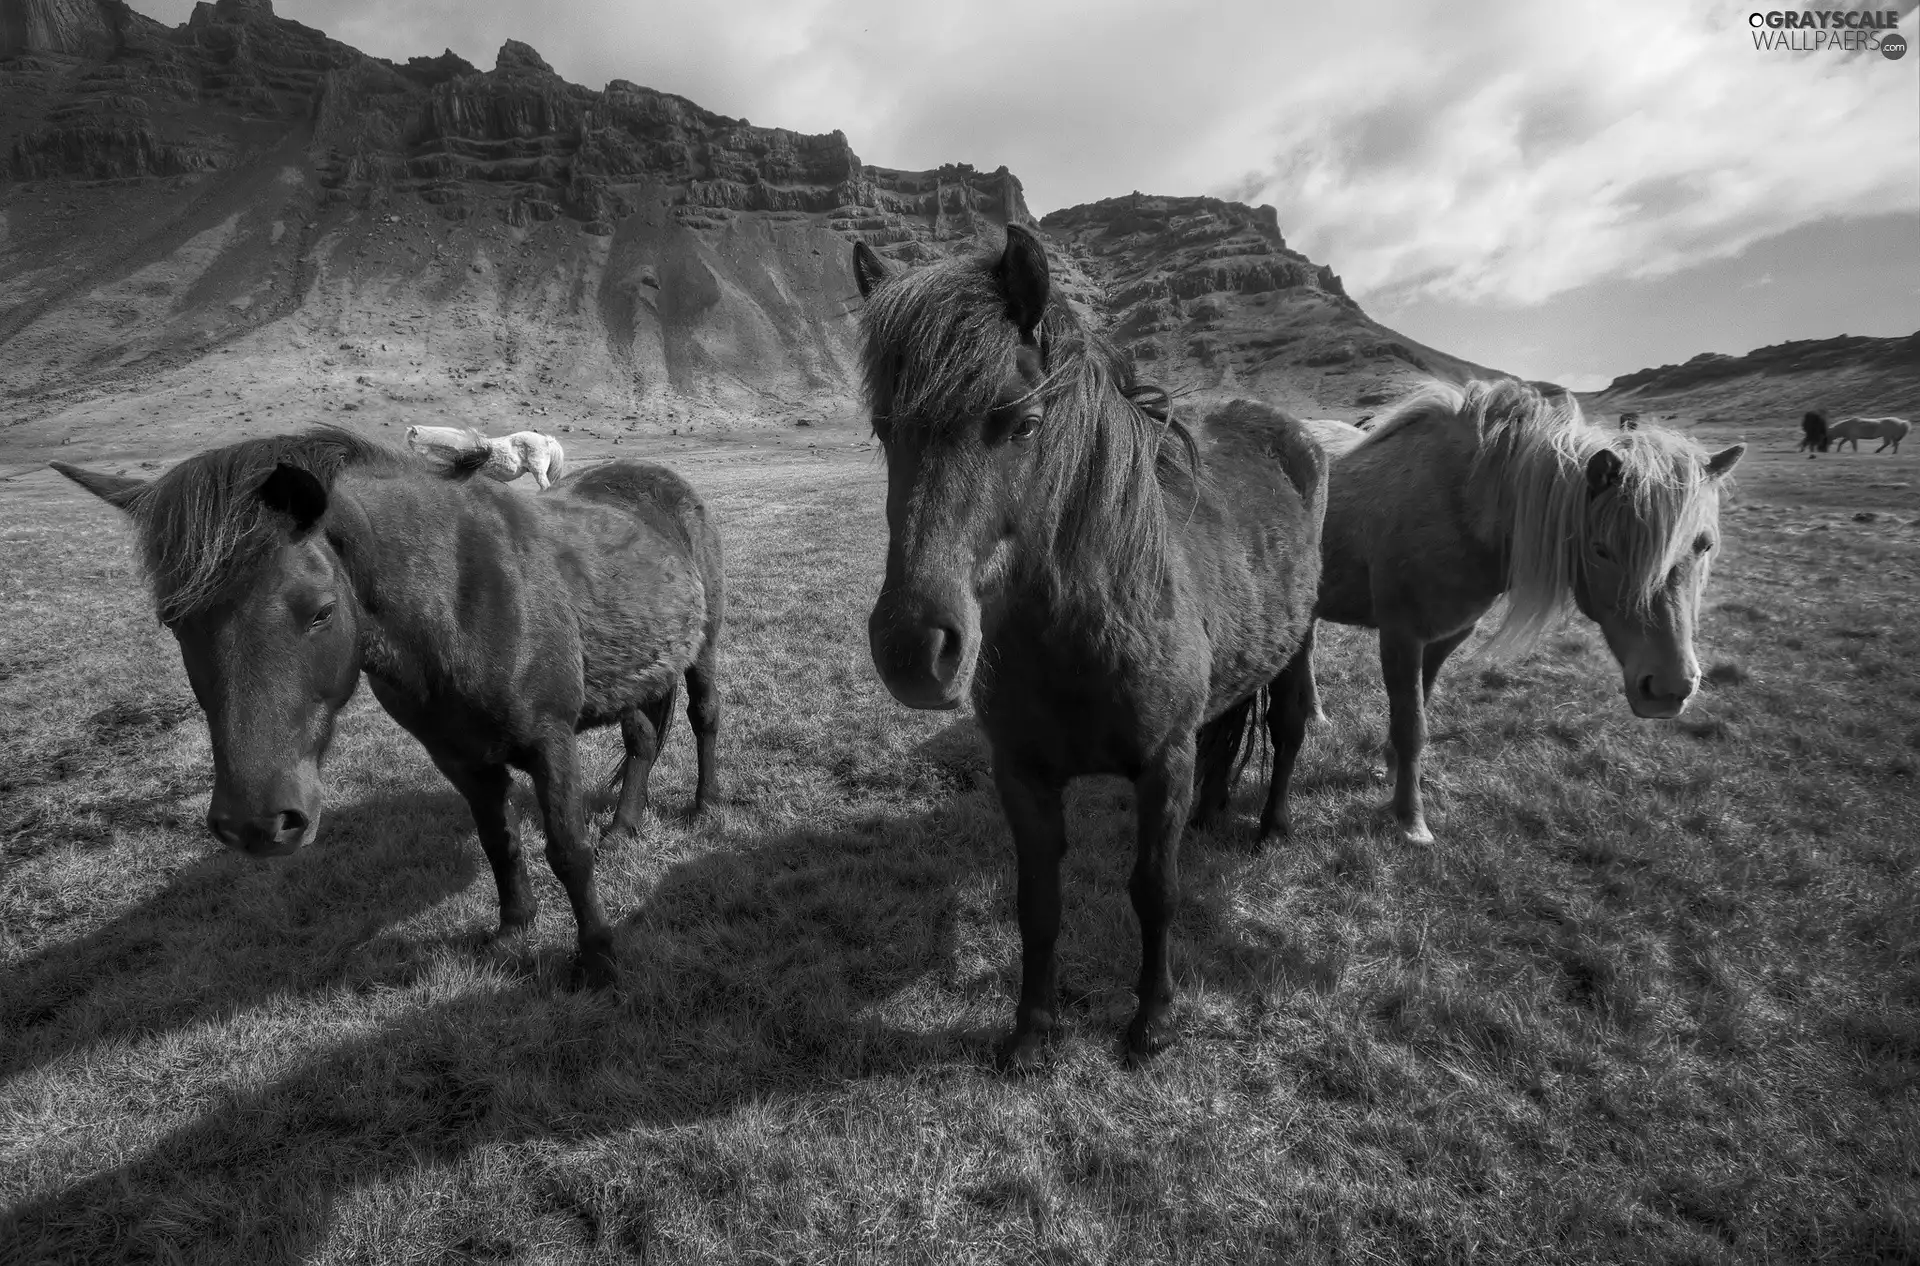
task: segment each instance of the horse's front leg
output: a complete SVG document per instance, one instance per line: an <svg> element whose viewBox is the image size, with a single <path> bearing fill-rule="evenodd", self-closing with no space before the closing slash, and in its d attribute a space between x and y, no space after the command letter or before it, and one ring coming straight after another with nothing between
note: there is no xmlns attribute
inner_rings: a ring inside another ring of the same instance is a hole
<svg viewBox="0 0 1920 1266"><path fill-rule="evenodd" d="M612 943L612 931L593 885L593 854L586 841L584 804L579 780L576 743L572 728L555 727L538 745L529 769L545 820L548 862L571 902L578 929L579 955L575 973L576 980L597 989L617 982Z"/></svg>
<svg viewBox="0 0 1920 1266"><path fill-rule="evenodd" d="M1379 645L1383 681L1389 697L1389 737L1394 759L1393 813L1407 841L1426 845L1435 839L1426 825L1420 781L1420 761L1427 737L1423 687L1423 646L1417 636L1383 627L1380 632Z"/></svg>
<svg viewBox="0 0 1920 1266"><path fill-rule="evenodd" d="M1014 841L1017 861L1017 913L1022 946L1022 980L1013 1029L1002 1045L1000 1055L1003 1065L1019 1070L1033 1066L1057 1025L1057 976L1055 952L1061 914L1060 870L1066 844L1061 786L1010 766L995 753L995 780Z"/></svg>
<svg viewBox="0 0 1920 1266"><path fill-rule="evenodd" d="M500 905L499 937L509 937L527 929L533 922L537 911L537 901L530 885L519 836L510 811L511 776L503 764L473 764L430 750L430 757L467 801L476 824L478 837L495 876Z"/></svg>
<svg viewBox="0 0 1920 1266"><path fill-rule="evenodd" d="M1195 736L1190 730L1174 739L1151 760L1136 783L1137 855L1128 889L1142 930L1142 956L1138 986L1138 1010L1127 1031L1127 1055L1132 1063L1148 1059L1171 1041L1174 990L1168 949L1169 929L1178 898L1178 850L1193 791Z"/></svg>

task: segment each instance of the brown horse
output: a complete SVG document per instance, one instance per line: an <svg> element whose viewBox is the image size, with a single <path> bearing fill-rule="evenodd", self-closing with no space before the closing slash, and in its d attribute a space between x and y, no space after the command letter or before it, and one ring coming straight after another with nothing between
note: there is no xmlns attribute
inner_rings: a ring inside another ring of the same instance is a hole
<svg viewBox="0 0 1920 1266"><path fill-rule="evenodd" d="M1364 436L1322 429L1319 436L1333 456L1318 617L1380 630L1379 653L1390 705L1389 738L1395 782L1391 809L1409 841L1431 842L1418 783L1426 732L1425 704L1441 666L1503 594L1508 610L1489 648L1495 654L1525 649L1574 609L1598 623L1623 673L1626 698L1637 717L1670 718L1680 714L1700 680L1691 640L1718 530L1720 491L1746 449L1738 444L1712 456L1683 434L1650 425L1623 434L1587 423L1572 396L1546 397L1526 384L1473 382L1463 391L1437 383L1416 391Z"/></svg>
<svg viewBox="0 0 1920 1266"><path fill-rule="evenodd" d="M1177 849L1197 792L1201 820L1221 812L1253 728L1265 720L1276 759L1260 827L1261 838L1287 832L1286 789L1304 725L1303 689L1325 499L1325 458L1298 422L1271 408L1239 401L1212 414L1192 433L1167 417L1165 394L1135 384L1124 356L1086 328L1050 286L1047 259L1037 237L1013 224L1003 253L896 273L862 243L855 250L873 425L888 462L886 579L868 625L874 664L896 699L916 708L952 708L970 696L991 746L996 783L1016 843L1023 970L1014 1026L1001 1051L1011 1063L1029 1064L1056 1027L1055 943L1060 921L1060 866L1067 842L1062 789L1075 776L1117 772L1137 785L1137 856L1129 887L1143 938L1137 1012L1126 1034L1130 1058L1147 1057L1170 1037L1173 991L1166 936L1177 895Z"/></svg>
<svg viewBox="0 0 1920 1266"><path fill-rule="evenodd" d="M302 434L246 441L195 456L150 483L53 463L62 474L129 514L137 526L159 616L176 636L191 684L208 720L216 773L207 825L222 843L258 857L289 853L315 838L323 799L319 771L337 716L364 671L380 704L416 738L468 802L498 885L502 936L530 926L537 908L509 807L510 765L530 774L545 819L548 861L572 902L579 935L578 975L597 987L615 979L611 930L594 888L575 733L619 721L627 747L620 802L609 832L637 833L647 800L649 775L684 674L699 767L695 811L713 795L719 703L714 674L725 604L719 538L694 490L667 468L628 460L598 467L531 499L492 482L445 476L344 429L320 428Z"/></svg>

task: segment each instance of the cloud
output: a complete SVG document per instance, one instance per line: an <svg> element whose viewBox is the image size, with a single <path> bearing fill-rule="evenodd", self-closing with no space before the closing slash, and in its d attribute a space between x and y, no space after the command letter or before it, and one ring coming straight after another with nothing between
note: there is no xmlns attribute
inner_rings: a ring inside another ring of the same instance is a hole
<svg viewBox="0 0 1920 1266"><path fill-rule="evenodd" d="M617 76L688 96L711 110L805 132L844 131L865 162L915 169L956 161L1014 170L1036 211L1129 192L1207 193L1276 205L1290 242L1341 273L1354 293L1386 308L1421 298L1528 305L1600 280L1651 279L1729 255L1800 224L1918 208L1916 54L1892 63L1878 55L1755 51L1743 6L1727 0L1573 0L1548 6L1525 0L1378 0L1362 8L1236 0L1161 1L957 0L939 5L901 5L895 0L730 0L726 5L637 5L617 0L279 0L278 11L378 55L399 58L452 48L485 68L506 37L530 42L566 77L597 87ZM190 0L138 0L163 20L185 20ZM1911 42L1916 0L1896 0Z"/></svg>
<svg viewBox="0 0 1920 1266"><path fill-rule="evenodd" d="M1425 19L1410 9L1402 33L1431 52L1415 73L1344 78L1342 66L1319 66L1288 84L1261 173L1227 187L1276 204L1295 245L1335 265L1356 293L1390 304L1418 297L1528 304L1604 279L1650 279L1739 253L1757 241L1806 223L1915 209L1920 130L1913 67L1872 54L1757 52L1745 24L1749 6L1713 5L1684 15L1662 0L1610 0L1606 5L1483 6L1479 17L1501 20L1449 35L1459 10ZM1910 2L1902 29L1915 26Z"/></svg>

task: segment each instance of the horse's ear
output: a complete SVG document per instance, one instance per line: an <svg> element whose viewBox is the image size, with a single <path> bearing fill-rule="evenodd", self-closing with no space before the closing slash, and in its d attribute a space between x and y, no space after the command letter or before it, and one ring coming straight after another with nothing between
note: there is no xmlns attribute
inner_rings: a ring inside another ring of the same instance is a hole
<svg viewBox="0 0 1920 1266"><path fill-rule="evenodd" d="M1718 480L1727 477L1745 454L1746 448L1745 444L1736 444L1710 457L1705 465L1709 478Z"/></svg>
<svg viewBox="0 0 1920 1266"><path fill-rule="evenodd" d="M1619 484L1623 467L1622 459L1611 448L1602 448L1594 453L1587 463L1586 470L1590 497L1597 496Z"/></svg>
<svg viewBox="0 0 1920 1266"><path fill-rule="evenodd" d="M256 494L268 508L288 515L293 519L296 536L304 534L325 514L328 507L328 493L324 484L310 471L280 462L258 488Z"/></svg>
<svg viewBox="0 0 1920 1266"><path fill-rule="evenodd" d="M144 480L89 470L54 460L50 466L73 482L119 509L128 510L132 503L148 485Z"/></svg>
<svg viewBox="0 0 1920 1266"><path fill-rule="evenodd" d="M855 242L853 261L855 277L862 298L870 297L872 291L890 276L891 271L885 261L865 242Z"/></svg>
<svg viewBox="0 0 1920 1266"><path fill-rule="evenodd" d="M1024 339L1029 338L1044 314L1050 287L1049 265L1040 239L1029 230L1015 223L1008 223L1006 249L992 271L1007 302L1007 318L1015 323Z"/></svg>

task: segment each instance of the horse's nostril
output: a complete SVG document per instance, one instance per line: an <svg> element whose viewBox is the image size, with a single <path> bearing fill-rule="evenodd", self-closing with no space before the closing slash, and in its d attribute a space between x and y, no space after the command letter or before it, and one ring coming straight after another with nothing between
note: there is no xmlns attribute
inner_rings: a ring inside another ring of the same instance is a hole
<svg viewBox="0 0 1920 1266"><path fill-rule="evenodd" d="M220 842L229 846L237 846L238 836L231 824L224 816L209 811L206 821L207 828Z"/></svg>
<svg viewBox="0 0 1920 1266"><path fill-rule="evenodd" d="M1681 678L1669 688L1664 688L1654 675L1649 674L1642 677L1638 684L1642 697L1650 701L1666 703L1683 703L1695 692L1696 684L1693 678Z"/></svg>
<svg viewBox="0 0 1920 1266"><path fill-rule="evenodd" d="M944 684L950 683L957 674L961 665L963 649L963 635L959 629L950 624L942 623L930 626L927 637L933 653L933 668L936 678Z"/></svg>
<svg viewBox="0 0 1920 1266"><path fill-rule="evenodd" d="M307 816L297 810L285 810L280 815L280 835L284 836L290 834L304 834L309 824L309 820Z"/></svg>

